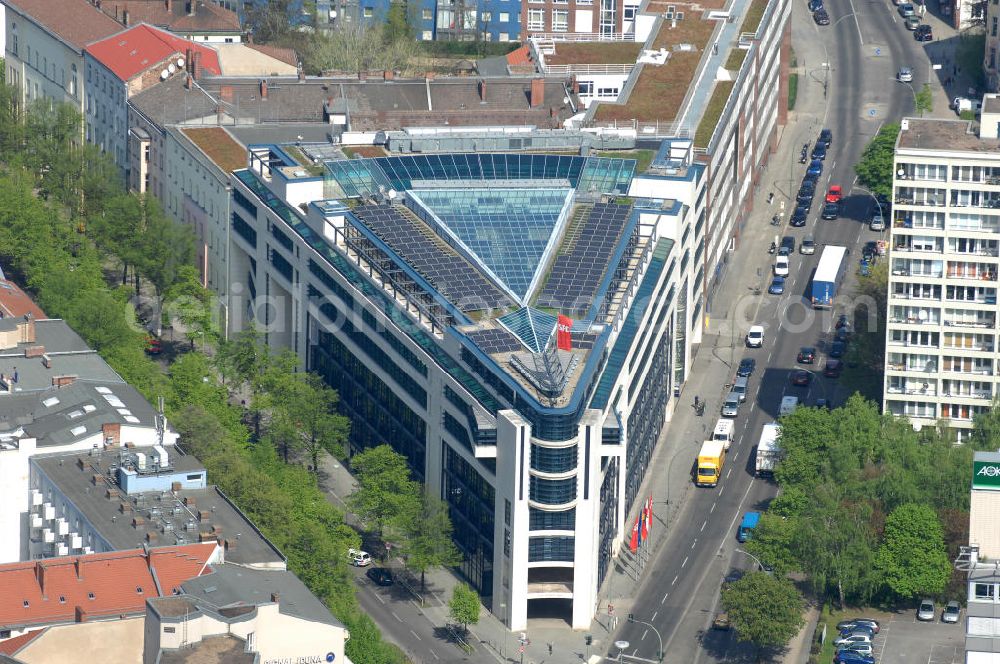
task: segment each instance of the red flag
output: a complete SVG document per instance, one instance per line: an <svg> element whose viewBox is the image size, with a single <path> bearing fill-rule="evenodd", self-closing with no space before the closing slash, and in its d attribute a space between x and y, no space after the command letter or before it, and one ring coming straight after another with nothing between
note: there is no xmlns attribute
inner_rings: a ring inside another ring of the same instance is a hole
<svg viewBox="0 0 1000 664"><path fill-rule="evenodd" d="M643 540L647 540L649 533L649 522L651 514L648 501L644 501L642 512L642 530L641 535Z"/></svg>
<svg viewBox="0 0 1000 664"><path fill-rule="evenodd" d="M636 553L639 544L638 540L639 534L639 522L637 518L633 527L630 541L629 548L632 553Z"/></svg>
<svg viewBox="0 0 1000 664"><path fill-rule="evenodd" d="M565 315L559 314L557 322L557 349L569 351L572 350L571 329L574 321Z"/></svg>

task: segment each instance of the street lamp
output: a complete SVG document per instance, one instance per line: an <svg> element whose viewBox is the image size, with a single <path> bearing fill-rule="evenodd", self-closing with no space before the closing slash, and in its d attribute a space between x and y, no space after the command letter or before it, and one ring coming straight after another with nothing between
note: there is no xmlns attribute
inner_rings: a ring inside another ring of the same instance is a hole
<svg viewBox="0 0 1000 664"><path fill-rule="evenodd" d="M889 220L886 219L884 215L882 205L878 197L873 192L862 186L854 183L853 188L859 189L866 193L875 201L879 214L883 221L884 228L889 228Z"/></svg>
<svg viewBox="0 0 1000 664"><path fill-rule="evenodd" d="M619 649L618 662L621 664L623 660L624 650L628 648L630 644L627 640L617 640L614 645Z"/></svg>
<svg viewBox="0 0 1000 664"><path fill-rule="evenodd" d="M628 614L628 621L631 623L636 623L641 624L653 630L658 639L659 644L657 652L657 660L658 662L662 661L664 655L662 638L657 628L652 623L636 619L633 614Z"/></svg>
<svg viewBox="0 0 1000 664"><path fill-rule="evenodd" d="M743 554L753 559L758 565L761 571L766 571L764 565L760 559L746 551L741 549L736 549L735 552Z"/></svg>

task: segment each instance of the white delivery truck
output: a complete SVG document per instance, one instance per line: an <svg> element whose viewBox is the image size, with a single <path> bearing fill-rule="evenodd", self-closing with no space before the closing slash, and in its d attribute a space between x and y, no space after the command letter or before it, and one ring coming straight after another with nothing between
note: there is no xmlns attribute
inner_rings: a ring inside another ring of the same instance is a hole
<svg viewBox="0 0 1000 664"><path fill-rule="evenodd" d="M764 425L761 434L756 450L755 471L757 476L771 475L781 457L781 452L778 442L780 434L780 425L774 422Z"/></svg>
<svg viewBox="0 0 1000 664"><path fill-rule="evenodd" d="M735 425L733 419L723 418L719 418L713 431L712 440L722 441L725 445L725 449L728 451L734 438L734 433Z"/></svg>
<svg viewBox="0 0 1000 664"><path fill-rule="evenodd" d="M799 399L795 396L786 396L782 398L779 408L779 416L784 416L789 415L795 411L799 404Z"/></svg>

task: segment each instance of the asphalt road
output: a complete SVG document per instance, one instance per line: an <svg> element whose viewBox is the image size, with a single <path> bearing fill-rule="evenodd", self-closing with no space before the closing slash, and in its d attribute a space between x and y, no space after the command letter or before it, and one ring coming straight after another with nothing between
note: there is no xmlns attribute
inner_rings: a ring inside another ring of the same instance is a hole
<svg viewBox="0 0 1000 664"><path fill-rule="evenodd" d="M856 186L853 168L867 143L883 122L894 122L915 109L911 88L894 80L899 66L911 66L914 75L913 90L918 90L930 73L924 49L900 23L894 6L886 0L826 0L832 24L824 29L813 26L803 0L793 0L793 49L797 39L814 37L823 45L824 62L808 62L806 74L818 83L827 82L825 114L812 135L813 142L821 127L831 128L834 136L806 228L774 230L795 237L797 247L803 236L812 232L819 246L814 256L793 255L784 297L766 295L773 256L747 245L745 259L758 268L766 292L747 308L755 321L768 327L764 347L742 353L758 360L749 398L736 421L737 440L732 445L722 483L717 488L695 490L682 508L666 541L647 565L642 589L629 610L648 625L622 623L613 640L628 642L623 661L655 660L658 647L657 631L662 638L667 662L742 661L753 657L748 647L736 645L733 633L708 630L718 603L720 582L732 568L753 568L752 559L736 550L735 527L744 510L764 507L777 492L774 483L753 477L753 456L762 425L775 419L782 395L795 394L808 405L823 397L839 403L846 397L836 381L819 375L826 358L825 352L837 311L818 316L802 302L824 245L841 245L849 247L847 278L840 291L851 291L863 243L880 237L866 228L874 201L870 195ZM811 369L817 372L809 388L793 387L789 379L800 346L816 346L820 353ZM840 220L820 221L823 196L830 184L840 184L846 193ZM795 162L771 166L789 174L775 196L794 195L806 167ZM607 656L618 659L620 649L610 645ZM716 413L706 413L706 419L714 421Z"/></svg>

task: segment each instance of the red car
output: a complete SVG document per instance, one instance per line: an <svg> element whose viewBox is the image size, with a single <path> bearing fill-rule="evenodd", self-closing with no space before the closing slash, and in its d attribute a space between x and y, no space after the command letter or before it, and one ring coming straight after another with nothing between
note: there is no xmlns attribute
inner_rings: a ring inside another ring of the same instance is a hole
<svg viewBox="0 0 1000 664"><path fill-rule="evenodd" d="M152 336L146 336L144 343L144 348L146 353L150 355L158 355L162 353L162 348L160 340Z"/></svg>
<svg viewBox="0 0 1000 664"><path fill-rule="evenodd" d="M827 360L824 370L824 376L831 378L838 378L842 371L843 365L841 361L833 358Z"/></svg>
<svg viewBox="0 0 1000 664"><path fill-rule="evenodd" d="M825 199L825 203L839 203L842 198L842 187L839 185L831 185Z"/></svg>
<svg viewBox="0 0 1000 664"><path fill-rule="evenodd" d="M792 384L798 386L809 386L813 375L808 371L800 370L792 373Z"/></svg>

